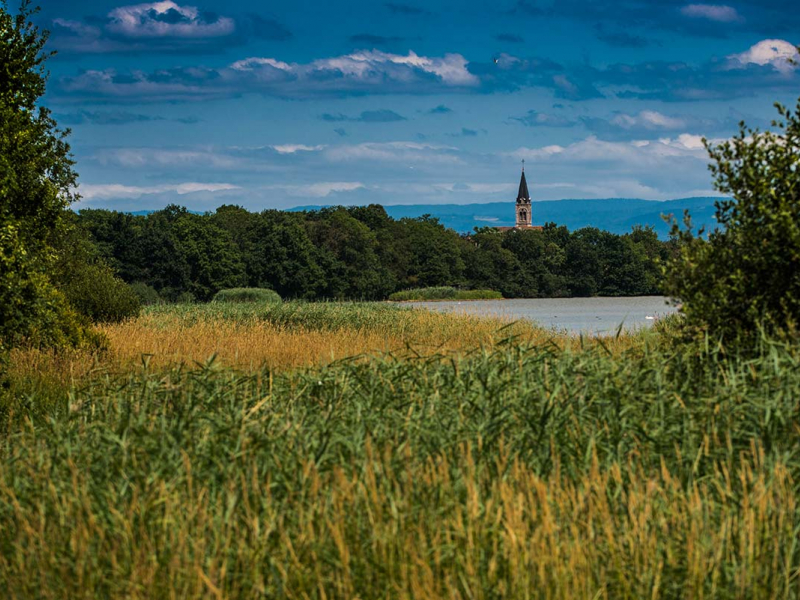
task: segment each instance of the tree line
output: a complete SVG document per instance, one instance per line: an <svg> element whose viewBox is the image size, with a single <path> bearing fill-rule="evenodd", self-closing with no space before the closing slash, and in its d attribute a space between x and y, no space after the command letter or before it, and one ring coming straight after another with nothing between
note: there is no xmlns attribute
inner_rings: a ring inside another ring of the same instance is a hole
<svg viewBox="0 0 800 600"><path fill-rule="evenodd" d="M637 227L623 236L589 227L570 232L566 227L550 223L541 230L504 231L482 227L469 235L460 235L429 215L396 220L388 216L381 205L334 207L304 212L265 211L256 213L231 205L200 215L174 205L144 216L108 210L83 210L75 216L78 227L89 235L99 259L106 263L125 281L134 285L145 300L186 301L208 301L218 290L236 287L271 288L287 299L385 299L393 292L410 288L437 286L498 290L507 298L659 294L662 277L659 264L670 256L671 243L659 240L653 229Z"/></svg>

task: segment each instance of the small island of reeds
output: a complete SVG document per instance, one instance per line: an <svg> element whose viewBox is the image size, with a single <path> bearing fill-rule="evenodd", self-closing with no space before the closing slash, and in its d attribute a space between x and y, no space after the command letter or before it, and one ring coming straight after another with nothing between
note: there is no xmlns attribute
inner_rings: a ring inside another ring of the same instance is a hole
<svg viewBox="0 0 800 600"><path fill-rule="evenodd" d="M483 289L463 290L448 286L443 286L439 287L434 287L418 288L400 291L394 293L389 296L389 300L398 302L411 301L433 301L454 300L458 301L469 300L498 300L503 299L503 295L497 291Z"/></svg>

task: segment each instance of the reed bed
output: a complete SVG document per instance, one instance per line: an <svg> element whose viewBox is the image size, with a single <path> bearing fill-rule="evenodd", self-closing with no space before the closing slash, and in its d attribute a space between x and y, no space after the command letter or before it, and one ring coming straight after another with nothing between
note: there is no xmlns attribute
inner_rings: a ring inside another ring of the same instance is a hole
<svg viewBox="0 0 800 600"><path fill-rule="evenodd" d="M214 355L218 362L241 370L288 369L324 364L347 357L410 349L417 353L429 354L441 351L465 351L484 346L490 347L511 337L530 342L573 343L577 342L527 322L514 322L500 318L477 318L465 315L450 315L380 303L309 303L292 302L283 304L250 303L244 304L222 303L149 306L139 318L99 327L109 342L104 352L16 350L11 354L10 369L15 387L25 393L64 390L75 383L104 372L125 372L147 362L153 367L168 369L177 365L203 363ZM611 348L626 348L640 338L624 336L602 342Z"/></svg>
<svg viewBox="0 0 800 600"><path fill-rule="evenodd" d="M342 360L307 369L240 373L215 363L165 372L142 366L137 372L88 380L60 402L42 407L23 397L8 404L0 446L0 586L9 598L609 598L800 598L800 510L797 503L800 457L800 346L765 341L757 356L725 356L712 346L688 350L648 344L615 354L598 345L577 347L511 340L473 351Z"/></svg>
<svg viewBox="0 0 800 600"><path fill-rule="evenodd" d="M502 295L499 291L481 289L469 290L462 290L446 286L444 287L438 287L418 288L399 291L390 295L389 300L394 301L423 301L456 300L503 299Z"/></svg>

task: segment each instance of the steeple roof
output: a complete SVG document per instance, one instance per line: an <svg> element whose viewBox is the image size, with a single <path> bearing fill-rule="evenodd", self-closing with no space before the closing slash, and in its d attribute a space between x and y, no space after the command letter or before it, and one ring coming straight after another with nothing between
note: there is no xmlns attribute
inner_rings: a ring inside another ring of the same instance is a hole
<svg viewBox="0 0 800 600"><path fill-rule="evenodd" d="M521 199L530 200L525 173L523 168L521 177L517 199Z"/></svg>

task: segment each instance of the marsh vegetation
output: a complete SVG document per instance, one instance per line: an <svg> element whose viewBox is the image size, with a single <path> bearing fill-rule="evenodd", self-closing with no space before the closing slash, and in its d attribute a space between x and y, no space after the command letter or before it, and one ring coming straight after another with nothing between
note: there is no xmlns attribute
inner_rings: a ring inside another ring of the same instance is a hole
<svg viewBox="0 0 800 600"><path fill-rule="evenodd" d="M394 301L430 301L453 300L457 301L470 300L498 300L503 298L502 293L491 290L462 290L446 286L441 287L417 288L395 292L389 296L389 300Z"/></svg>
<svg viewBox="0 0 800 600"><path fill-rule="evenodd" d="M0 578L15 597L315 597L490 598L793 597L798 590L800 508L795 497L800 465L797 399L800 395L800 353L796 345L763 339L754 354L738 355L713 344L689 348L668 343L658 330L608 339L557 338L531 325L438 314L378 304L221 304L150 307L139 319L104 327L111 347L104 355L76 356L72 380L60 380L65 358L28 348L11 355L18 388L3 400L0 475ZM47 372L50 359L56 361L49 386L24 392L24 385Z"/></svg>

